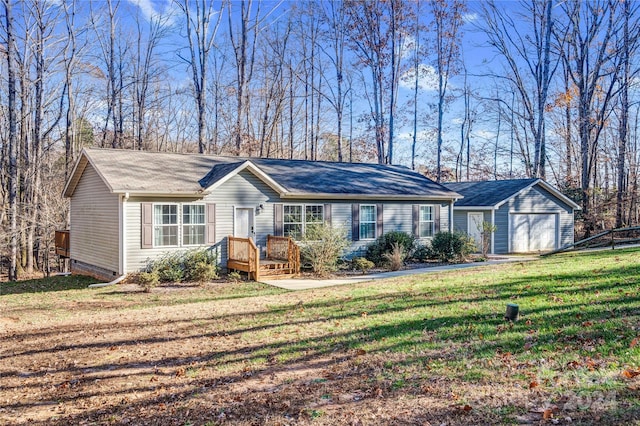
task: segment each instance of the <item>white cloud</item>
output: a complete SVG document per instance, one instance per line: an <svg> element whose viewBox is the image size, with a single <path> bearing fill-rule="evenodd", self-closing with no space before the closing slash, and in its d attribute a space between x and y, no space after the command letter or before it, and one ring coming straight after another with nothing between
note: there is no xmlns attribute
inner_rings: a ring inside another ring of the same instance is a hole
<svg viewBox="0 0 640 426"><path fill-rule="evenodd" d="M155 8L151 1L152 0L129 0L129 2L138 7L147 21L149 21L153 19L157 19L160 15L160 14Z"/></svg>
<svg viewBox="0 0 640 426"><path fill-rule="evenodd" d="M479 15L476 13L467 13L463 15L463 21L467 24L476 22L479 18Z"/></svg>
<svg viewBox="0 0 640 426"><path fill-rule="evenodd" d="M432 66L424 64L420 64L418 68L418 84L420 89L424 91L437 91L438 85L438 77L436 71ZM413 89L415 82L415 71L413 67L401 77L400 86L406 89Z"/></svg>
<svg viewBox="0 0 640 426"><path fill-rule="evenodd" d="M128 0L132 5L138 8L146 21L157 20L162 19L165 24L172 25L175 21L176 17L179 12L177 5L171 0Z"/></svg>

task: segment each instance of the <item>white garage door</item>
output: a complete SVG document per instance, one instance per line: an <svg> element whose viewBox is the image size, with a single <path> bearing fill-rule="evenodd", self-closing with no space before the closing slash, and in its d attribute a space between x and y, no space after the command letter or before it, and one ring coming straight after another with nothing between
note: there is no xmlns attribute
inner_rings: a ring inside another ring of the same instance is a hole
<svg viewBox="0 0 640 426"><path fill-rule="evenodd" d="M556 214L517 214L511 214L511 252L534 252L539 251L552 250L556 248L557 223Z"/></svg>

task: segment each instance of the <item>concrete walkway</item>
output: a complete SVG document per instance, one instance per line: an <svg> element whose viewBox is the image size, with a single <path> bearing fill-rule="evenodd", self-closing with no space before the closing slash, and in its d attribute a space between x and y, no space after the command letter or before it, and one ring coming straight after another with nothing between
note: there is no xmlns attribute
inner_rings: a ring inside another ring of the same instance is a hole
<svg viewBox="0 0 640 426"><path fill-rule="evenodd" d="M303 290L358 283L411 275L433 273L451 270L455 270L471 268L476 268L504 263L531 261L539 258L538 257L526 256L501 256L501 257L483 262L478 262L412 269L391 272L387 272L364 275L353 275L332 279L264 279L259 282L288 290Z"/></svg>

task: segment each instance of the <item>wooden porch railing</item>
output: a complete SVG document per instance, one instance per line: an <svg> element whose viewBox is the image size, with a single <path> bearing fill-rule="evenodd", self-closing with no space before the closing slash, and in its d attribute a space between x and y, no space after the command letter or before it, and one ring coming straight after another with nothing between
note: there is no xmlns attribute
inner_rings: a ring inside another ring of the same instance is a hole
<svg viewBox="0 0 640 426"><path fill-rule="evenodd" d="M260 251L251 238L241 238L230 236L228 238L228 251L227 268L231 270L235 270L247 272L250 279L257 281L263 276L274 276L285 277L299 274L300 270L300 249L290 237L276 237L269 235L267 241L266 259L260 260Z"/></svg>
<svg viewBox="0 0 640 426"><path fill-rule="evenodd" d="M62 231L55 231L55 252L56 254L66 258L70 257L70 245L69 230L64 230Z"/></svg>
<svg viewBox="0 0 640 426"><path fill-rule="evenodd" d="M287 260L289 267L295 274L299 274L300 270L300 250L291 237L280 237L268 235L267 238L267 259L274 259Z"/></svg>
<svg viewBox="0 0 640 426"><path fill-rule="evenodd" d="M228 236L228 254L227 267L230 269L234 269L246 272L248 273L250 279L257 281L259 280L260 267L259 262L259 252L257 247L251 238L243 238Z"/></svg>

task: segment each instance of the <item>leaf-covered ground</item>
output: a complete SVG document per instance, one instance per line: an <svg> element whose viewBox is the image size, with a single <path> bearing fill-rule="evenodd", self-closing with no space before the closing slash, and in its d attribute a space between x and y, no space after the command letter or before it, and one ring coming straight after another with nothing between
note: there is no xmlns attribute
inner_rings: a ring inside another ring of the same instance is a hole
<svg viewBox="0 0 640 426"><path fill-rule="evenodd" d="M289 292L253 283L160 287L147 295L131 284L88 290L86 279L71 277L0 285L0 424L143 424L147 425L286 424L405 424L640 424L640 252L629 250L558 256L532 262L487 267L300 292ZM504 321L506 303L518 303L521 314L517 323Z"/></svg>

